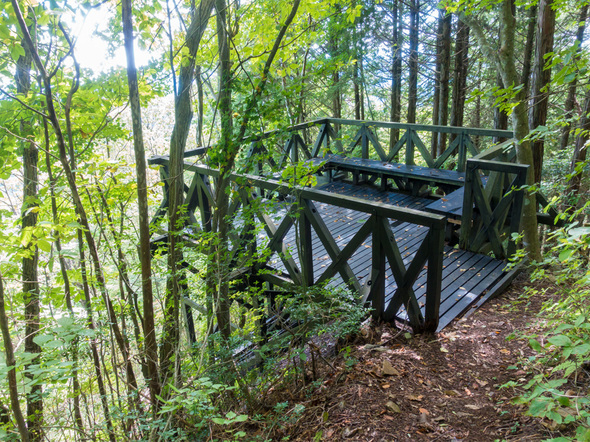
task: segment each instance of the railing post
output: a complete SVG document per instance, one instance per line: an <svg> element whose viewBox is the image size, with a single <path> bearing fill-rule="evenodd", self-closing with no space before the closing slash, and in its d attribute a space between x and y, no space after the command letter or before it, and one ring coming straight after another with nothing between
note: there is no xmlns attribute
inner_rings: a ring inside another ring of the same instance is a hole
<svg viewBox="0 0 590 442"><path fill-rule="evenodd" d="M473 202L474 198L473 194L474 176L475 170L472 164L470 162L466 164L465 179L463 204L462 205L461 229L459 245L460 249L468 250L472 227L473 217Z"/></svg>
<svg viewBox="0 0 590 442"><path fill-rule="evenodd" d="M372 265L369 283L370 283L369 299L371 300L373 311L373 319L378 320L382 320L385 310L385 280L386 254L382 244L385 233L381 227L383 221L382 217L376 216L373 224L372 243Z"/></svg>
<svg viewBox="0 0 590 442"><path fill-rule="evenodd" d="M362 158L365 159L369 159L369 148L368 137L366 132L368 128L364 125L360 127L362 132L361 135L361 146Z"/></svg>
<svg viewBox="0 0 590 442"><path fill-rule="evenodd" d="M411 128L408 128L406 133L407 137L406 142L406 165L414 165L414 148L413 139L412 135L413 131Z"/></svg>
<svg viewBox="0 0 590 442"><path fill-rule="evenodd" d="M467 147L465 141L465 133L461 132L459 135L458 154L457 171L461 172L465 172L466 169L467 151L466 152Z"/></svg>
<svg viewBox="0 0 590 442"><path fill-rule="evenodd" d="M438 326L441 289L442 272L443 264L443 252L446 221L432 225L428 234L429 250L427 274L427 283L424 322L424 331L435 333Z"/></svg>
<svg viewBox="0 0 590 442"><path fill-rule="evenodd" d="M311 228L311 224L309 219L305 213L307 208L312 209L306 200L300 197L298 198L299 212L298 222L299 224L300 262L302 277L302 281L304 288L310 288L314 283L313 258L313 252Z"/></svg>

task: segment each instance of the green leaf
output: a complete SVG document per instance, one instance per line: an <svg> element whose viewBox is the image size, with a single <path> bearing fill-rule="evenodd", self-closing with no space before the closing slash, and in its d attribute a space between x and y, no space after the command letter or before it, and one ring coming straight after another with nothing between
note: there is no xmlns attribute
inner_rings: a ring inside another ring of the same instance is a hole
<svg viewBox="0 0 590 442"><path fill-rule="evenodd" d="M248 419L248 415L238 415L234 420L234 422L244 422Z"/></svg>
<svg viewBox="0 0 590 442"><path fill-rule="evenodd" d="M551 401L547 398L543 397L539 397L534 399L531 403L529 407L528 413L533 416L542 417L544 416L548 409L551 405Z"/></svg>
<svg viewBox="0 0 590 442"><path fill-rule="evenodd" d="M590 352L590 344L588 343L584 343L573 348L571 352L573 354L578 355L582 355L586 354Z"/></svg>
<svg viewBox="0 0 590 442"><path fill-rule="evenodd" d="M40 250L41 249L43 251L48 253L51 252L51 246L50 242L46 240L41 238L42 239L38 239L37 244Z"/></svg>
<svg viewBox="0 0 590 442"><path fill-rule="evenodd" d="M529 338L529 345L530 345L532 349L538 352L542 352L543 350L543 348L541 344L536 340L531 338L530 340Z"/></svg>
<svg viewBox="0 0 590 442"><path fill-rule="evenodd" d="M565 249L559 253L559 260L563 262L570 258L573 253L573 250L569 249Z"/></svg>
<svg viewBox="0 0 590 442"><path fill-rule="evenodd" d="M548 342L553 345L560 347L571 346L572 342L570 338L564 335L558 335L552 337L548 339Z"/></svg>
<svg viewBox="0 0 590 442"><path fill-rule="evenodd" d="M53 340L55 338L51 335L47 335L43 334L41 335L36 335L33 339L33 340L37 345L42 346L48 342Z"/></svg>

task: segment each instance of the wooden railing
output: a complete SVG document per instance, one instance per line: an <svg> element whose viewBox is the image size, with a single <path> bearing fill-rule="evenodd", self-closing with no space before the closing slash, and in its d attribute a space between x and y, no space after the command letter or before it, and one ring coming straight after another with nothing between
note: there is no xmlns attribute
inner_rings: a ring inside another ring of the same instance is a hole
<svg viewBox="0 0 590 442"><path fill-rule="evenodd" d="M477 137L482 146L492 146L492 139L505 139L514 137L512 131L460 127L438 126L405 123L366 121L325 118L279 131L270 132L249 141L250 145L246 158L268 159L269 170L265 170L263 161L252 161L248 163L249 171L263 175L267 172L284 168L286 164L301 161L331 153L351 155L367 159L378 159L385 162L401 162L407 165L421 164L431 168L442 168L450 165L451 160L454 164L453 170L465 171L467 157L476 155L480 152L473 139ZM426 146L428 139L441 133L450 135L448 147L436 159ZM393 146L389 146L391 132L398 134L399 139ZM340 127L340 134L335 131L334 126ZM387 139L387 147L379 140ZM278 156L273 155L269 152L281 152ZM276 143L270 149L268 143Z"/></svg>
<svg viewBox="0 0 590 442"><path fill-rule="evenodd" d="M338 275L355 292L360 294L360 302L371 304L375 318L392 320L402 306L406 308L410 325L417 331L435 331L438 323L444 235L447 220L442 216L335 194L315 189L288 185L278 181L245 174L233 174L231 178L235 196L230 205L230 215L236 232L232 237L232 267L236 275L248 274L261 281L280 286L288 290L325 283ZM185 171L192 172L192 180L186 190L186 210L194 230L209 230L213 207L212 202L219 171L200 164L185 162ZM321 203L365 213L368 217L362 224L358 224L358 230L345 246L340 248L317 208ZM416 253L406 265L396 241L390 226L391 219L427 227L428 231ZM372 247L372 265L369 278L362 280L352 271L348 261L369 239ZM283 201L281 210L286 214L276 225L266 205L260 203L261 195L252 189L265 189L265 194L280 194ZM314 251L312 245L312 230L332 260L318 275L314 271ZM426 296L423 314L411 288L425 266L427 266ZM390 302L385 304L385 279L389 268L398 286ZM299 241L297 247L287 247L285 237L296 228ZM271 256L257 253L269 248L281 264L273 263ZM243 213L254 213L257 219L256 223L244 219ZM166 167L167 159L158 157L150 162ZM255 223L262 226L264 234L256 230ZM249 263L256 263L250 268L245 268ZM250 255L244 253L247 249Z"/></svg>

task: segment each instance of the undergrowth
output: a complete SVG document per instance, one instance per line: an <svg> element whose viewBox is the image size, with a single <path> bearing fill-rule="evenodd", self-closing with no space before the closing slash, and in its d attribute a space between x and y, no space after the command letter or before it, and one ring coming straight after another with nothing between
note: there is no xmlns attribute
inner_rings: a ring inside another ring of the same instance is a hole
<svg viewBox="0 0 590 442"><path fill-rule="evenodd" d="M553 246L541 262L534 265L531 280L551 280L558 289L557 297L545 302L539 316L546 324L541 332L524 335L535 354L522 364L532 377L525 385L518 385L525 391L514 402L528 406L527 414L543 419L544 425L559 436L548 440L555 441L590 441L590 271L589 267L590 235L590 226L581 226L577 220L581 220L590 205L586 205L567 217L567 226L551 233L547 239ZM525 296L534 296L539 289L529 288ZM505 387L517 386L514 381Z"/></svg>

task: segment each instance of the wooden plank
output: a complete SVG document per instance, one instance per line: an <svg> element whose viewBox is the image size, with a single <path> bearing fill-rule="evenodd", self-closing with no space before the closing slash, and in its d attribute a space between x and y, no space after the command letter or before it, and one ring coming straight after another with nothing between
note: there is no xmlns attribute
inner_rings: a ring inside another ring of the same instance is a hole
<svg viewBox="0 0 590 442"><path fill-rule="evenodd" d="M377 121L355 120L332 118L326 118L318 121L322 123L328 121L335 124L354 126L358 126L369 123L371 126L384 128L395 129L431 132L454 134L458 134L463 133L476 136L506 138L513 138L513 132L508 130L487 129L466 127L431 125L406 123Z"/></svg>
<svg viewBox="0 0 590 442"><path fill-rule="evenodd" d="M422 157L426 162L429 168L434 168L434 161L429 151L421 140L416 132L411 133L413 143L418 149L422 156Z"/></svg>
<svg viewBox="0 0 590 442"><path fill-rule="evenodd" d="M433 167L439 169L444 163L456 150L460 142L460 136L457 136L453 141L442 154L438 156L435 162Z"/></svg>
<svg viewBox="0 0 590 442"><path fill-rule="evenodd" d="M396 143L392 149L387 157L387 162L391 162L396 156L402 148L402 147L406 144L408 135L406 131L402 136Z"/></svg>
<svg viewBox="0 0 590 442"><path fill-rule="evenodd" d="M332 260L335 261L341 252L325 223L315 208L307 205L305 207L305 214L309 219L310 222ZM344 262L339 265L338 269L344 281L352 285L355 290L361 290L354 274L351 270L347 263Z"/></svg>
<svg viewBox="0 0 590 442"><path fill-rule="evenodd" d="M369 140L373 145L377 154L382 161L388 161L388 158L386 153L385 152L376 136L370 128L368 128L366 132L366 134Z"/></svg>
<svg viewBox="0 0 590 442"><path fill-rule="evenodd" d="M441 317L439 321L439 327L442 328L449 324L452 320L468 309L470 305L477 301L482 294L484 290L492 285L501 278L503 263L496 261L496 267L484 278L480 279L478 283L472 288L459 289L454 296L462 298L462 302L455 302Z"/></svg>

